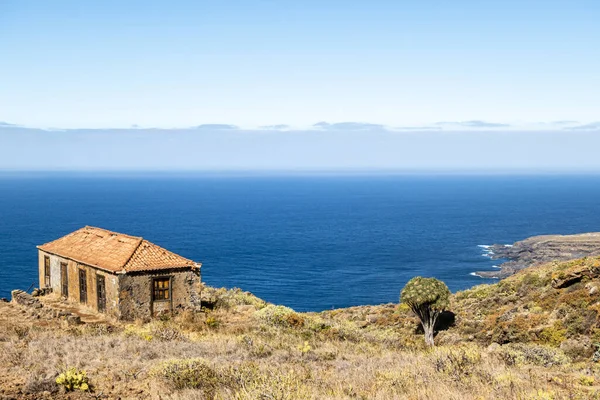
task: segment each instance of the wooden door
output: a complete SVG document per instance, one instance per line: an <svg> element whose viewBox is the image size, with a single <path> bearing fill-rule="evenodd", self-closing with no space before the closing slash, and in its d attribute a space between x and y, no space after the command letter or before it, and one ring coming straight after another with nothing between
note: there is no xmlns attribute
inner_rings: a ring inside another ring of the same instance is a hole
<svg viewBox="0 0 600 400"><path fill-rule="evenodd" d="M87 286L86 271L80 268L79 273L79 287L80 303L85 304L87 303Z"/></svg>
<svg viewBox="0 0 600 400"><path fill-rule="evenodd" d="M105 281L105 277L100 275L96 275L97 287L97 308L99 312L105 312L106 308L106 294Z"/></svg>
<svg viewBox="0 0 600 400"><path fill-rule="evenodd" d="M62 296L68 298L68 272L67 263L61 263L61 292Z"/></svg>

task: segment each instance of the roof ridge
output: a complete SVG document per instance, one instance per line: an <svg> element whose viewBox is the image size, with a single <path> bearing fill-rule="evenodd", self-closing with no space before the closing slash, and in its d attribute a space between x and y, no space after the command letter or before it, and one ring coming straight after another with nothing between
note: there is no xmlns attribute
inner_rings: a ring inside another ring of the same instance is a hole
<svg viewBox="0 0 600 400"><path fill-rule="evenodd" d="M91 229L100 230L109 233L123 236L135 239L138 239L143 240L143 237L139 236L135 236L119 232L114 231L107 229L104 228L87 225L84 227L79 229ZM76 232L71 232L73 233L77 232L75 231Z"/></svg>
<svg viewBox="0 0 600 400"><path fill-rule="evenodd" d="M63 236L48 242L44 243L35 247L39 248L50 244L51 244L60 240L64 238L69 237L74 235L78 232L86 228L88 228L88 226L84 226L84 227L77 229Z"/></svg>
<svg viewBox="0 0 600 400"><path fill-rule="evenodd" d="M143 242L146 241L141 237L139 237L139 240L137 244L132 252L124 263L122 267L122 269L126 271L126 267L129 263L130 261L138 250Z"/></svg>

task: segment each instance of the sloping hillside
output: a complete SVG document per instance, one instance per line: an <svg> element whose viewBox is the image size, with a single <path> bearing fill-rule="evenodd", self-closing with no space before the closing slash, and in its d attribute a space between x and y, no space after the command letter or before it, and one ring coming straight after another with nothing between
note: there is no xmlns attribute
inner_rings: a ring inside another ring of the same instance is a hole
<svg viewBox="0 0 600 400"><path fill-rule="evenodd" d="M285 307L270 305L244 291L206 288L205 293L212 308L200 313L186 313L171 319L150 322L70 325L67 320L46 315L19 305L0 303L0 351L3 355L3 366L0 370L0 398L37 398L275 399L600 399L600 369L593 358L599 333L598 318L600 294L600 259L585 259L530 268L494 285L484 285L453 295L451 313L446 314L436 340L438 347L426 350L415 317L402 305L365 306L314 313L297 313ZM70 367L85 373L92 392L77 391L69 392L54 380Z"/></svg>

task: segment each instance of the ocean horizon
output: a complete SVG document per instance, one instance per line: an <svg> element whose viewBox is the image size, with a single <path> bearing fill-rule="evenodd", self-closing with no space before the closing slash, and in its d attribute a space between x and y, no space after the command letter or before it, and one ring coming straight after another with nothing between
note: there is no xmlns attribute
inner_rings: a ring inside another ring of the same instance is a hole
<svg viewBox="0 0 600 400"><path fill-rule="evenodd" d="M299 311L315 311L349 306L397 302L401 288L413 276L432 276L445 281L453 292L479 284L496 282L473 275L476 271L493 270L503 261L490 259L488 245L499 243L508 244L539 234L572 234L600 230L600 215L597 211L600 192L600 175L589 174L455 175L392 173L245 173L228 171L223 173L171 172L28 172L0 172L0 297L9 297L11 290L37 286L37 245L53 240L86 225L96 226L145 238L183 256L203 263L202 280L210 286L239 287L273 303L289 306Z"/></svg>

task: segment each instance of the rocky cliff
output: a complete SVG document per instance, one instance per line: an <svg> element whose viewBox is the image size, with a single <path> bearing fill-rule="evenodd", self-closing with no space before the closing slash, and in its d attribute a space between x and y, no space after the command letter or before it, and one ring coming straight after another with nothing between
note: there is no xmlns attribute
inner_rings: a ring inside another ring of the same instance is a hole
<svg viewBox="0 0 600 400"><path fill-rule="evenodd" d="M477 275L490 278L504 278L511 275L520 270L530 266L539 265L553 261L562 261L600 255L600 232L572 235L552 235L534 236L510 245L495 244L489 248L490 256L494 259L508 260L499 266L499 271L478 271Z"/></svg>

